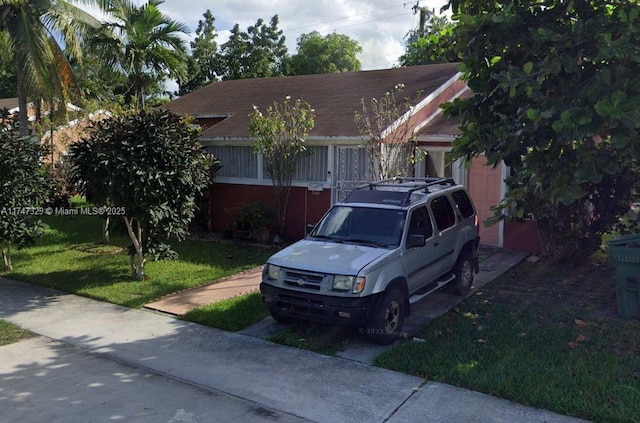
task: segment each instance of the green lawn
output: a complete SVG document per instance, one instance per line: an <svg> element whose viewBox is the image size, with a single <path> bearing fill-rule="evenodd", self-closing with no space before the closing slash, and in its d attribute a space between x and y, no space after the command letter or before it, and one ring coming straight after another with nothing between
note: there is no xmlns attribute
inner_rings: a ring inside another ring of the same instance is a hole
<svg viewBox="0 0 640 423"><path fill-rule="evenodd" d="M245 295L232 298L197 308L186 313L182 318L186 320L228 331L239 331L260 321L267 317L269 313L268 309L264 304L258 291Z"/></svg>
<svg viewBox="0 0 640 423"><path fill-rule="evenodd" d="M149 261L146 265L146 279L140 282L131 279L126 246L130 244L127 236L112 233L112 244L106 245L100 244L102 220L98 217L80 216L57 216L42 218L50 226L44 237L37 240L37 245L13 252L14 271L1 273L4 277L45 286L129 307L137 307L168 294L208 283L223 277L262 265L275 249L211 241L199 241L187 240L174 245L180 259L172 261Z"/></svg>
<svg viewBox="0 0 640 423"><path fill-rule="evenodd" d="M31 333L27 330L25 330L15 325L3 320L0 320L0 346L7 345L18 341L22 339L30 337Z"/></svg>
<svg viewBox="0 0 640 423"><path fill-rule="evenodd" d="M403 342L377 357L375 365L479 391L561 413L601 422L640 422L640 322L616 317L615 280L613 269L601 255L576 269L541 263L524 263L466 300L453 310L421 329L418 336L427 342Z"/></svg>

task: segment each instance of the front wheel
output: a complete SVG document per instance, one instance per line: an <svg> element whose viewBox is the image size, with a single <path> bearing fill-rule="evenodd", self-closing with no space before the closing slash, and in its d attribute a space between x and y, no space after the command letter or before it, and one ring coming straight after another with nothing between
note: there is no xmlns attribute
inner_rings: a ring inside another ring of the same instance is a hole
<svg viewBox="0 0 640 423"><path fill-rule="evenodd" d="M397 289L392 289L385 294L371 317L368 326L364 329L366 337L376 342L385 345L390 344L402 336L402 331L406 314L406 300L403 294Z"/></svg>
<svg viewBox="0 0 640 423"><path fill-rule="evenodd" d="M452 292L458 295L465 296L469 294L472 286L474 277L472 258L470 252L462 252L454 268L455 278L450 284Z"/></svg>

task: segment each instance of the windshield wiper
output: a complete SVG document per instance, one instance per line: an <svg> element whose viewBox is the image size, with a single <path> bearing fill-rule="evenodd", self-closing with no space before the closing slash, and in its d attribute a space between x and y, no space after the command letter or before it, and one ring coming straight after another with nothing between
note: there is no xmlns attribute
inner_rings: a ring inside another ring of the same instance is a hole
<svg viewBox="0 0 640 423"><path fill-rule="evenodd" d="M384 243L370 240L360 239L346 239L343 241L348 242L360 244L384 248L388 248L388 245Z"/></svg>
<svg viewBox="0 0 640 423"><path fill-rule="evenodd" d="M343 240L335 237L334 236L324 235L311 235L312 238L316 238L325 240L332 241L338 243L343 243Z"/></svg>

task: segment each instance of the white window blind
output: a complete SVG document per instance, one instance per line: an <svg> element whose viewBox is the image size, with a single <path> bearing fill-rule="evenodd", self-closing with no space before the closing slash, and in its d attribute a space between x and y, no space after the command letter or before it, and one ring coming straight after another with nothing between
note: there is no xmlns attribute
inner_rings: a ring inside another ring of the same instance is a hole
<svg viewBox="0 0 640 423"><path fill-rule="evenodd" d="M221 162L222 168L217 172L216 177L224 177L258 179L258 157L251 146L213 146L206 149L210 152Z"/></svg>
<svg viewBox="0 0 640 423"><path fill-rule="evenodd" d="M299 182L325 182L327 178L328 164L328 147L324 146L308 146L307 151L298 155L296 166L296 171L293 180ZM266 169L267 167L265 163L263 174L263 179L271 179Z"/></svg>

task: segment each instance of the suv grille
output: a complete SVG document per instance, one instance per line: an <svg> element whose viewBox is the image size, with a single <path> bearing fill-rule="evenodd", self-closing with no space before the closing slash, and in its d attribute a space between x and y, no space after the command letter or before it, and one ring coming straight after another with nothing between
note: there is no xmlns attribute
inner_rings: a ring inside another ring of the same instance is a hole
<svg viewBox="0 0 640 423"><path fill-rule="evenodd" d="M285 274L283 280L284 283L288 285L319 291L321 288L322 281L325 279L323 274L303 272L295 270L285 270Z"/></svg>

